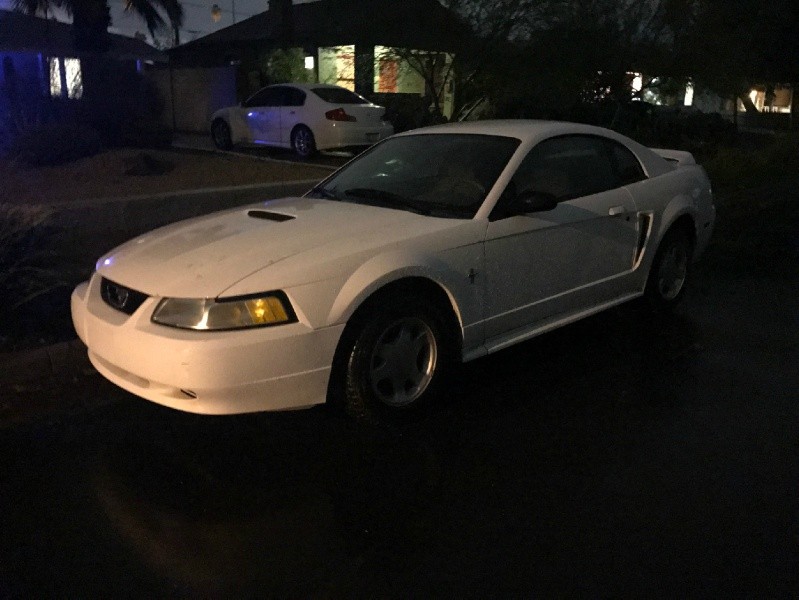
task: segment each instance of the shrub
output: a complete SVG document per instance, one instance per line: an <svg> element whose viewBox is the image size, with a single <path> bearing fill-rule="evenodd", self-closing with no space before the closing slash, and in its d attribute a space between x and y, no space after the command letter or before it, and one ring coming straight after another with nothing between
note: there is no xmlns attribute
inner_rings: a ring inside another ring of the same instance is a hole
<svg viewBox="0 0 799 600"><path fill-rule="evenodd" d="M20 135L13 144L10 153L12 157L29 166L43 166L60 164L99 153L102 148L99 134L92 128L84 125L70 124L56 124L52 123L37 126L28 130Z"/></svg>
<svg viewBox="0 0 799 600"><path fill-rule="evenodd" d="M13 310L36 297L54 289L60 285L60 277L55 268L51 266L53 227L49 224L50 211L41 207L4 204L0 203L0 304L4 309L0 319L8 319L8 309Z"/></svg>
<svg viewBox="0 0 799 600"><path fill-rule="evenodd" d="M799 170L799 134L776 135L767 143L748 147L742 143L735 146L723 146L712 157L702 163L714 186L735 190L751 188L774 182L796 174Z"/></svg>

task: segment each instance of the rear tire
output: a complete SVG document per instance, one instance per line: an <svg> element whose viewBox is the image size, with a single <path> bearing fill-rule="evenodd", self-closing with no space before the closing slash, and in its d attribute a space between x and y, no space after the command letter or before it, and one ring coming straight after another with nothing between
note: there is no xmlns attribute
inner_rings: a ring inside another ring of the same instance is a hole
<svg viewBox="0 0 799 600"><path fill-rule="evenodd" d="M211 132L214 143L217 148L224 150L228 150L232 148L232 140L230 127L228 125L224 120L218 118L212 125Z"/></svg>
<svg viewBox="0 0 799 600"><path fill-rule="evenodd" d="M344 402L347 412L353 417L373 420L390 419L413 413L439 395L444 380L452 362L452 346L445 332L445 319L434 304L421 305L419 296L403 295L388 297L378 306L357 317L345 334L343 359L337 384L343 383Z"/></svg>
<svg viewBox="0 0 799 600"><path fill-rule="evenodd" d="M650 271L645 290L645 297L651 309L656 312L669 312L677 306L684 296L690 275L693 246L690 234L685 227L679 226L668 231L662 240L657 251Z"/></svg>
<svg viewBox="0 0 799 600"><path fill-rule="evenodd" d="M292 131L291 138L291 142L292 148L297 155L302 158L308 158L314 155L316 152L315 138L311 130L307 126L299 125Z"/></svg>

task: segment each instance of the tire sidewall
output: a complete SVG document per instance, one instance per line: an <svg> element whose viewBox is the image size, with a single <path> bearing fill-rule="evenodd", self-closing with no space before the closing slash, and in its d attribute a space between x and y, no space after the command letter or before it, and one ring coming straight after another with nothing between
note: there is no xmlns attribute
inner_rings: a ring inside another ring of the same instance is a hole
<svg viewBox="0 0 799 600"><path fill-rule="evenodd" d="M650 270L645 291L645 297L651 309L656 312L668 312L674 309L681 301L685 295L690 279L693 249L690 236L684 227L678 227L670 230L665 234L658 248ZM687 261L685 277L680 290L674 298L666 298L661 294L658 280L661 267L665 255L677 244L684 245L687 256Z"/></svg>
<svg viewBox="0 0 799 600"><path fill-rule="evenodd" d="M312 131L306 125L298 125L292 133L291 140L292 149L300 158L308 158L314 155L316 151L315 138ZM310 147L307 152L301 152L298 147L296 141L298 134L303 131L307 132L310 138Z"/></svg>
<svg viewBox="0 0 799 600"><path fill-rule="evenodd" d="M224 120L216 120L212 126L212 138L217 148L224 150L229 150L232 146L231 130L229 126ZM218 138L220 137L217 133L220 129L224 135L224 139L220 141Z"/></svg>
<svg viewBox="0 0 799 600"><path fill-rule="evenodd" d="M379 420L413 414L439 396L453 360L452 345L446 334L443 316L434 305L423 305L423 298L403 296L368 311L354 323L346 364L346 369L344 378L346 409L349 414L357 418L365 417ZM397 407L384 404L374 393L369 375L369 371L374 349L380 338L390 326L400 320L408 317L417 318L425 322L434 336L437 348L436 366L431 379L423 393L409 404Z"/></svg>

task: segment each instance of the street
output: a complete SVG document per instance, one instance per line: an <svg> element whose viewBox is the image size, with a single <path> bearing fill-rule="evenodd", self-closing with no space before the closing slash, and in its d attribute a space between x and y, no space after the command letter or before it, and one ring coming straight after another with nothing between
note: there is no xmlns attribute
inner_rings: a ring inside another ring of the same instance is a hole
<svg viewBox="0 0 799 600"><path fill-rule="evenodd" d="M324 408L289 413L215 417L182 414L141 400L90 374L34 393L49 394L49 405L69 400L70 411L53 410L0 430L0 597L63 596L300 596L480 597L535 596L793 596L799 591L799 353L796 244L790 226L775 244L789 252L748 256L749 245L712 247L694 274L693 289L675 316L655 317L633 305L622 306L459 368L446 398L413 422L381 426L357 423Z"/></svg>

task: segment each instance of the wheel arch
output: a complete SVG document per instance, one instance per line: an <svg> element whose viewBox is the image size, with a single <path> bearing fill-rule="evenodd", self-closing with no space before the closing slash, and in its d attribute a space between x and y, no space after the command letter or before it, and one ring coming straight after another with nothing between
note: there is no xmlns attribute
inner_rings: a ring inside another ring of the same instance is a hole
<svg viewBox="0 0 799 600"><path fill-rule="evenodd" d="M679 229L683 229L688 234L691 244L692 251L696 247L697 239L697 229L696 216L688 210L684 210L675 215L668 221L668 225L664 226L658 241L658 248L669 232Z"/></svg>

